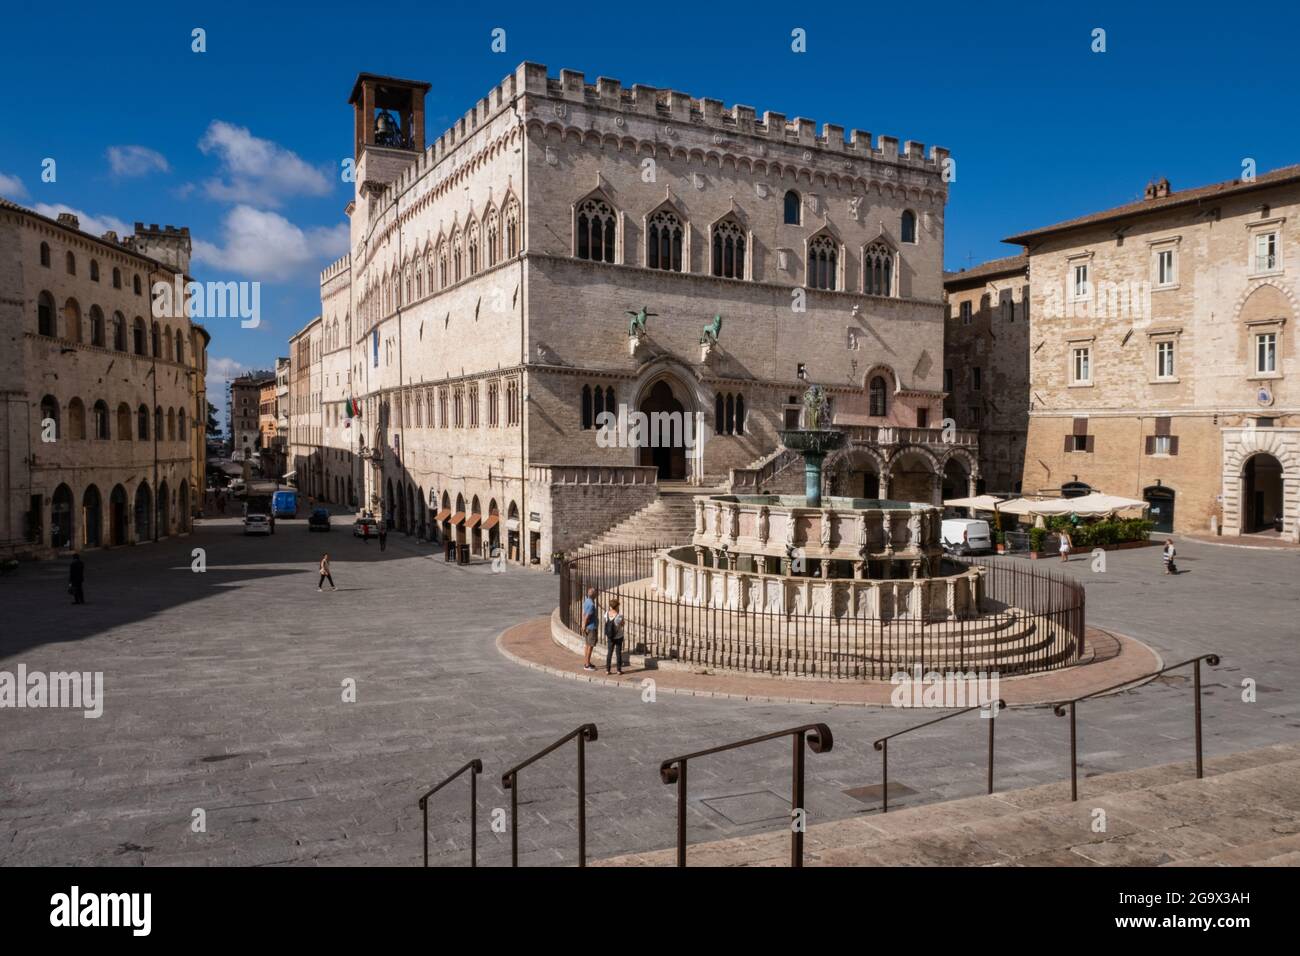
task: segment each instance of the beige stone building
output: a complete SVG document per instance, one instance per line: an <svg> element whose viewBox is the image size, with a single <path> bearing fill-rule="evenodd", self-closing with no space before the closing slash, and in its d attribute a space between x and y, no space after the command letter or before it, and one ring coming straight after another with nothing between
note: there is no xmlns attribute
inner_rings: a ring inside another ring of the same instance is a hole
<svg viewBox="0 0 1300 956"><path fill-rule="evenodd" d="M0 555L49 556L62 551L140 543L188 530L202 493L205 461L207 331L187 318L185 302L154 304L150 293L158 283L187 282L191 247L188 229L135 223L133 236L89 235L71 213L50 218L0 199L0 396L0 456Z"/></svg>
<svg viewBox="0 0 1300 956"><path fill-rule="evenodd" d="M1297 279L1300 274L1300 166L1290 166L1247 181L1234 180L1179 192L1165 180L1147 186L1144 199L1009 238L1027 249L1031 280L1030 413L1023 483L1025 491L1091 488L1148 500L1161 529L1204 532L1215 522L1225 534L1261 532L1295 536L1300 494L1300 370L1296 349Z"/></svg>
<svg viewBox="0 0 1300 956"><path fill-rule="evenodd" d="M402 529L453 536L481 554L500 544L511 560L528 562L576 547L672 490L725 486L741 490L802 485L802 465L780 447L779 429L799 419L799 396L811 381L828 389L836 423L852 431L852 445L828 463L829 480L841 492L936 500L948 461L959 457L972 480L979 472L973 432L941 440L944 305L942 266L947 150L843 128L641 85L632 86L524 63L431 144L425 144L424 83L360 74L353 90L356 194L350 207L351 252L321 274L322 314L292 339L292 456L300 486L383 513ZM602 427L606 411L629 424L641 413L673 429L649 447ZM348 419L349 399L359 407L360 419Z"/></svg>
<svg viewBox="0 0 1300 956"><path fill-rule="evenodd" d="M1020 255L997 259L945 276L945 289L948 305L944 338L944 417L977 433L980 475L976 491L1019 495L1021 489L1029 406L1029 280L1027 256ZM943 487L945 498L966 495L960 461L952 461Z"/></svg>

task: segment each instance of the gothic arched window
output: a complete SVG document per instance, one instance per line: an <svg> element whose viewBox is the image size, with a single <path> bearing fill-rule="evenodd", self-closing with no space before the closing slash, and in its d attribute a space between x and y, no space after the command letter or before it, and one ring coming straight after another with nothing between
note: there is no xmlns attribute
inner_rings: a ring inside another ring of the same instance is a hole
<svg viewBox="0 0 1300 956"><path fill-rule="evenodd" d="M864 250L863 271L863 292L869 295L888 296L893 295L893 252L886 244L878 242L870 245Z"/></svg>
<svg viewBox="0 0 1300 956"><path fill-rule="evenodd" d="M662 209L649 217L647 233L647 267L669 271L683 272L683 253L684 227L682 222L675 213L667 209Z"/></svg>
<svg viewBox="0 0 1300 956"><path fill-rule="evenodd" d="M500 248L499 244L500 236L498 212L493 208L489 208L484 218L485 254L487 267L495 266L500 259Z"/></svg>
<svg viewBox="0 0 1300 956"><path fill-rule="evenodd" d="M475 275L480 269L480 252L479 229L477 222L471 220L467 228L468 271L468 275Z"/></svg>
<svg viewBox="0 0 1300 956"><path fill-rule="evenodd" d="M833 290L837 288L838 256L838 245L831 236L822 234L812 239L808 244L807 283L810 288Z"/></svg>
<svg viewBox="0 0 1300 956"><path fill-rule="evenodd" d="M505 245L505 257L510 258L519 254L521 246L519 202L512 196L505 205L503 216L503 226Z"/></svg>
<svg viewBox="0 0 1300 956"><path fill-rule="evenodd" d="M738 223L729 219L716 224L713 229L712 246L712 274L715 276L741 279L745 278L745 260L746 242L744 232Z"/></svg>
<svg viewBox="0 0 1300 956"><path fill-rule="evenodd" d="M882 376L874 376L871 380L869 386L869 414L874 417L884 417L887 413L887 388L885 380Z"/></svg>
<svg viewBox="0 0 1300 956"><path fill-rule="evenodd" d="M615 262L616 232L616 217L613 208L602 199L593 196L577 206L575 253L578 258L611 263Z"/></svg>
<svg viewBox="0 0 1300 956"><path fill-rule="evenodd" d="M801 225L801 198L799 193L793 189L786 192L784 199L784 224Z"/></svg>
<svg viewBox="0 0 1300 956"><path fill-rule="evenodd" d="M907 243L915 243L917 240L916 225L916 214L909 210L905 210L901 215L900 228L900 241Z"/></svg>

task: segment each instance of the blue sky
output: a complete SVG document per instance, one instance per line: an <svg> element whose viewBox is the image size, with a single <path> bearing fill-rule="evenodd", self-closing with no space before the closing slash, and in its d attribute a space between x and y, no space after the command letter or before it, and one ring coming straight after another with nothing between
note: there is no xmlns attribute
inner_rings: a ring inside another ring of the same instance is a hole
<svg viewBox="0 0 1300 956"><path fill-rule="evenodd" d="M351 113L345 101L359 70L429 80L427 129L435 136L523 60L617 78L746 105L948 147L958 163L947 212L946 264L954 269L1016 251L999 240L1015 232L1138 198L1146 181L1164 174L1176 189L1235 178L1250 157L1261 172L1300 160L1296 86L1289 50L1300 16L1283 4L1257 17L1219 4L1054 3L833 5L829 12L783 4L697 4L678 16L660 16L652 3L551 6L544 14L504 2L467 10L426 3L103 4L15 5L6 14L7 40L0 75L0 195L47 212L70 207L94 228L120 228L136 220L191 226L196 254L193 272L201 279L261 281L261 327L243 330L237 320L211 320L210 393L220 394L225 374L270 364L287 350L287 337L319 311L318 271L346 250L343 209L352 192L338 168L351 149ZM191 52L191 30L206 30L206 53ZM793 29L806 30L807 53L791 52ZM41 162L56 159L57 181L41 182ZM506 53L491 51L491 32L506 30ZM1106 52L1091 52L1095 28L1105 29Z"/></svg>

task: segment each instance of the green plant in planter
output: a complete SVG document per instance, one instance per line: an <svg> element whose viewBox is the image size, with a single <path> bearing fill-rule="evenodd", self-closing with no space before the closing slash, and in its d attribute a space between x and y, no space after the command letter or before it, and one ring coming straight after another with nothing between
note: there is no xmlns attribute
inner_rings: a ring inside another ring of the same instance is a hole
<svg viewBox="0 0 1300 956"><path fill-rule="evenodd" d="M1035 553L1041 553L1048 533L1046 528L1038 527L1033 527L1029 532L1030 550Z"/></svg>

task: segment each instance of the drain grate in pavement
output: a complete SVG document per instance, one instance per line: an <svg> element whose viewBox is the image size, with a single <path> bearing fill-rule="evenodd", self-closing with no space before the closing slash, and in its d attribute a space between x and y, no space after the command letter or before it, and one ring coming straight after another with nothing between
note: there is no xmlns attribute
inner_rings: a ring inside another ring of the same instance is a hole
<svg viewBox="0 0 1300 956"><path fill-rule="evenodd" d="M842 791L847 795L867 804L878 804L882 802L883 792L883 786L878 784L848 789ZM891 801L904 797L916 794L918 791L904 784L892 781L889 785L888 794Z"/></svg>
<svg viewBox="0 0 1300 956"><path fill-rule="evenodd" d="M770 790L759 791L702 799L702 803L734 825L744 825L775 820L788 820L790 816L790 804L789 797L783 797Z"/></svg>

